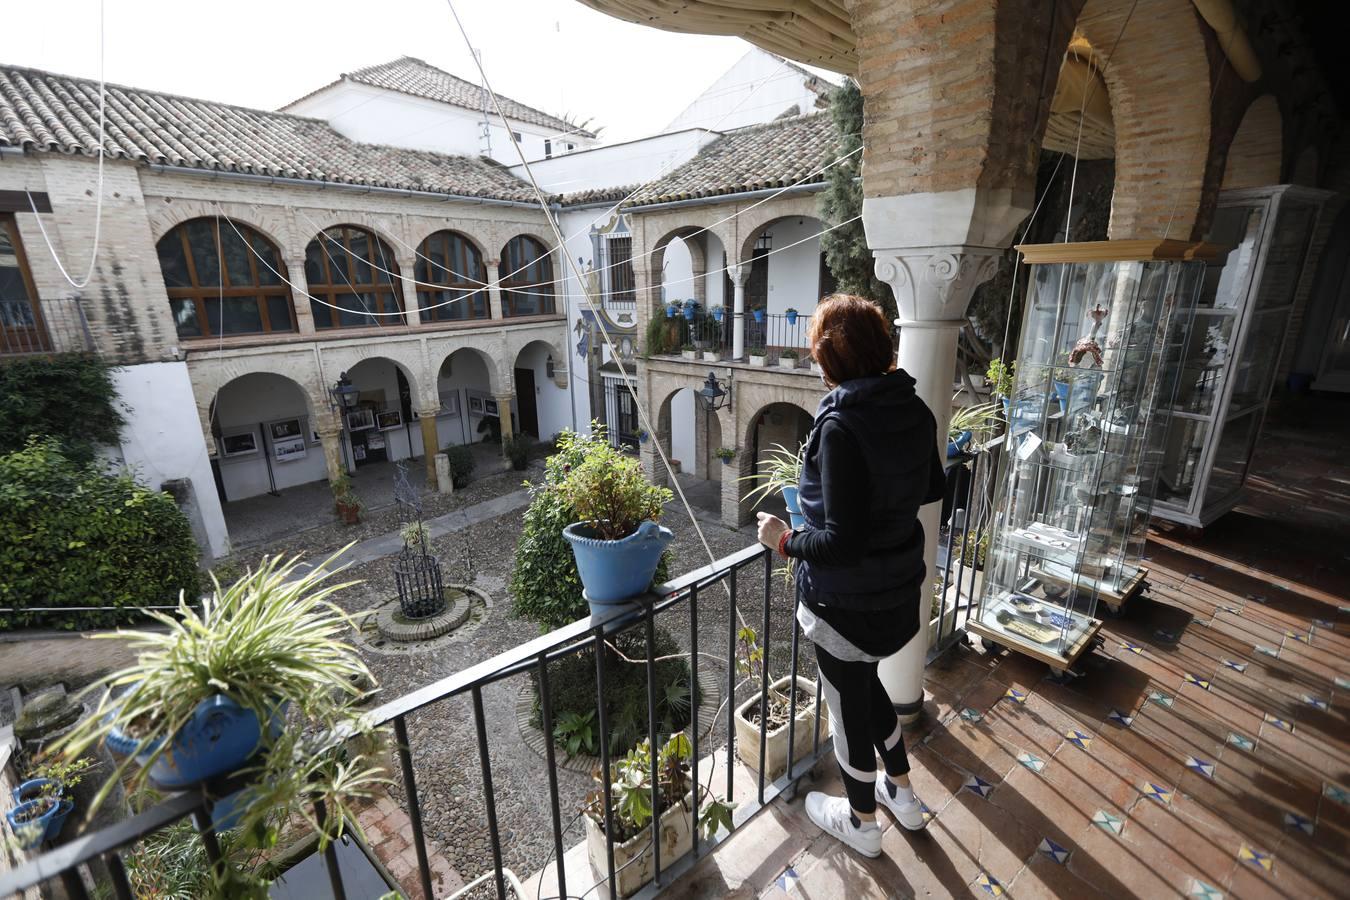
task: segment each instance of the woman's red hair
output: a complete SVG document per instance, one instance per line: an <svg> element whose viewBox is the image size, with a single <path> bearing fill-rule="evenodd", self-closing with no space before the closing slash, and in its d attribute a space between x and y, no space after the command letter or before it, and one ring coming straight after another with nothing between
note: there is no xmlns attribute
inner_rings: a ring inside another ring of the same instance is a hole
<svg viewBox="0 0 1350 900"><path fill-rule="evenodd" d="M864 298L846 294L833 294L823 299L812 316L808 334L813 359L820 365L827 381L835 386L854 379L884 374L895 369L895 357L890 328L879 306Z"/></svg>

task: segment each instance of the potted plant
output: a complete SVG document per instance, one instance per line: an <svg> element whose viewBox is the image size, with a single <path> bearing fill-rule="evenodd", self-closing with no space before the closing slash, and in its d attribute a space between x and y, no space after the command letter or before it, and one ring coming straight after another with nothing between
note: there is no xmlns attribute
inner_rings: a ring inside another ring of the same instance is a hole
<svg viewBox="0 0 1350 900"><path fill-rule="evenodd" d="M711 308L711 313L716 322L720 323L723 321L724 313L724 308L722 305L718 305Z"/></svg>
<svg viewBox="0 0 1350 900"><path fill-rule="evenodd" d="M135 663L96 682L85 693L102 692L93 713L77 725L52 748L66 759L75 759L100 742L112 738L130 752L92 801L96 809L120 781L133 793L150 782L162 789L179 789L238 772L249 774L248 787L217 802L216 828L240 827L262 841L278 816L303 815L324 842L335 837L352 818L349 801L369 796L369 788L387 779L350 744L332 746L329 734L370 735L356 707L374 681L356 649L342 640L354 623L329 597L353 583L329 585L340 553L302 572L297 559L266 558L228 588L212 578L214 590L192 606L183 596L173 616L147 610L162 628L156 631L124 631L98 636L117 639L137 653ZM309 801L321 795L331 811L323 827L310 819Z"/></svg>
<svg viewBox="0 0 1350 900"><path fill-rule="evenodd" d="M721 347L714 344L704 349L703 354L704 361L711 362L717 362L721 360L722 354Z"/></svg>
<svg viewBox="0 0 1350 900"><path fill-rule="evenodd" d="M787 321L790 326L796 326L799 315L799 313L797 309L790 307L785 310L785 316Z"/></svg>
<svg viewBox="0 0 1350 900"><path fill-rule="evenodd" d="M675 318L679 312L680 306L676 301L669 301L666 305L665 310L667 318Z"/></svg>
<svg viewBox="0 0 1350 900"><path fill-rule="evenodd" d="M626 898L636 893L654 877L651 823L655 817L663 869L684 856L692 848L694 827L708 840L722 828L730 829L733 804L717 800L706 788L693 782L690 776L691 743L687 734L676 731L659 751L656 759L657 783L653 786L650 739L642 741L624 757L612 763L608 775L611 786L610 820L613 828L612 839L617 896ZM598 788L587 795L581 809L586 824L588 856L593 870L600 880L609 876L604 793Z"/></svg>
<svg viewBox="0 0 1350 900"><path fill-rule="evenodd" d="M675 535L657 523L664 504L674 497L669 489L652 485L645 479L639 460L606 444L593 446L582 461L571 468L561 486L562 494L580 519L564 528L563 535L570 542L587 600L593 611L639 596L649 588L662 554Z"/></svg>
<svg viewBox="0 0 1350 900"><path fill-rule="evenodd" d="M952 415L949 425L949 438L947 448L947 459L955 458L972 446L983 444L993 431L993 423L999 421L997 404L991 402L958 408Z"/></svg>
<svg viewBox="0 0 1350 900"><path fill-rule="evenodd" d="M5 815L17 846L24 851L34 849L45 840L50 840L59 835L65 820L73 808L73 802L56 795L42 794L33 799L23 801L7 811Z"/></svg>
<svg viewBox="0 0 1350 900"><path fill-rule="evenodd" d="M773 781L786 772L788 755L789 719L794 719L792 742L794 760L807 758L814 741L813 730L823 739L829 732L825 701L821 700L821 717L817 717L815 707L816 683L799 675L796 680L796 714L792 716L792 698L789 692L790 676L784 676L771 683L766 692L762 691L764 673L764 654L753 628L742 626L738 631L736 668L753 686L752 695L735 710L736 747L739 758L751 770L759 772L761 739L760 721L762 696L766 697L767 723L763 731L765 780Z"/></svg>
<svg viewBox="0 0 1350 900"><path fill-rule="evenodd" d="M694 299L686 299L683 303L683 313L686 320L693 321L696 315L698 304Z"/></svg>
<svg viewBox="0 0 1350 900"><path fill-rule="evenodd" d="M729 465L736 454L735 448L719 447L714 452L716 457L720 459L724 465Z"/></svg>
<svg viewBox="0 0 1350 900"><path fill-rule="evenodd" d="M749 362L752 367L765 367L767 364L767 350L764 348L755 348L748 351L749 358Z"/></svg>
<svg viewBox="0 0 1350 900"><path fill-rule="evenodd" d="M779 355L779 366L784 369L795 370L798 365L799 354L797 350L789 348L782 351Z"/></svg>
<svg viewBox="0 0 1350 900"><path fill-rule="evenodd" d="M697 360L698 355L698 351L694 344L690 343L687 343L681 346L681 357L687 360Z"/></svg>
<svg viewBox="0 0 1350 900"><path fill-rule="evenodd" d="M357 524L363 504L355 492L350 478L347 474L342 474L331 482L331 488L335 503L335 509L340 521L348 525Z"/></svg>
<svg viewBox="0 0 1350 900"><path fill-rule="evenodd" d="M805 525L798 502L798 488L805 449L803 444L795 453L778 443L763 454L758 472L743 476L740 480L758 483L746 496L745 501L752 506L773 493L781 493L794 529Z"/></svg>
<svg viewBox="0 0 1350 900"><path fill-rule="evenodd" d="M758 323L763 323L765 319L765 309L762 307L757 307L752 310L753 319Z"/></svg>
<svg viewBox="0 0 1350 900"><path fill-rule="evenodd" d="M528 445L519 435L506 440L504 448L505 454L510 461L513 471L523 471L527 468L528 460Z"/></svg>
<svg viewBox="0 0 1350 900"><path fill-rule="evenodd" d="M1005 408L1013 390L1016 365L1015 361L1011 364L1005 364L1002 359L996 358L991 361L985 374L986 384L990 389L992 396L997 399L1001 399Z"/></svg>
<svg viewBox="0 0 1350 900"><path fill-rule="evenodd" d="M644 428L639 427L636 432L636 437L640 443L646 443L649 438L649 432Z"/></svg>

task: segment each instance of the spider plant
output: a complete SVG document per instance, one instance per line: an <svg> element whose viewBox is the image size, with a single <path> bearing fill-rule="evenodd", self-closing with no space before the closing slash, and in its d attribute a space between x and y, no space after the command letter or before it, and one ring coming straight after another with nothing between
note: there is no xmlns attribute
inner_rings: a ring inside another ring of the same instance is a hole
<svg viewBox="0 0 1350 900"><path fill-rule="evenodd" d="M780 444L776 444L761 456L758 471L741 477L739 481L750 481L758 484L746 496L745 501L753 506L775 493L781 492L783 488L796 488L799 483L805 451L804 444L794 452Z"/></svg>
<svg viewBox="0 0 1350 900"><path fill-rule="evenodd" d="M348 754L331 740L332 734L367 734L355 706L373 679L355 648L341 640L353 623L329 598L355 582L331 583L339 553L301 573L298 559L268 558L227 588L212 578L214 589L195 609L182 596L174 616L151 612L163 631L127 631L95 636L124 640L138 655L135 663L92 684L84 694L99 694L95 711L59 742L55 749L72 759L111 735L136 748L105 783L92 803L96 810L120 779L133 791L145 786L157 761L178 751L178 735L199 713L199 705L222 697L256 716L261 732L259 751L249 762L250 786L233 801L239 826L259 839L266 839L268 817L280 809L308 817L309 801L318 796L328 802L331 813L319 839L335 838L349 814L344 801L364 795L382 776L360 753Z"/></svg>
<svg viewBox="0 0 1350 900"><path fill-rule="evenodd" d="M1002 421L1001 404L993 402L957 408L952 414L949 426L949 440L954 441L965 431L971 431L975 445L982 444L991 436L997 423Z"/></svg>

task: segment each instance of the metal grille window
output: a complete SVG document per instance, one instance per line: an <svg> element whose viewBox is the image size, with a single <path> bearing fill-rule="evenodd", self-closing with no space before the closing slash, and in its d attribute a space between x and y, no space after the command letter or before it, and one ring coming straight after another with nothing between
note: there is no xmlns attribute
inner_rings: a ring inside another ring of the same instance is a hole
<svg viewBox="0 0 1350 900"><path fill-rule="evenodd" d="M490 318L485 268L480 251L467 237L452 231L441 231L427 237L418 249L415 276L419 284L417 294L421 322L454 321ZM426 286L443 285L445 289L433 289Z"/></svg>
<svg viewBox="0 0 1350 900"><path fill-rule="evenodd" d="M315 325L317 329L399 325L405 324L402 317L388 313L402 313L404 308L396 260L385 243L368 230L354 226L344 225L327 229L308 244L306 251L305 271L310 294L323 303L310 301Z"/></svg>
<svg viewBox="0 0 1350 900"><path fill-rule="evenodd" d="M290 287L284 281L286 270L275 245L248 226L214 218L200 218L181 223L158 241L157 252L178 336L188 338L296 331Z"/></svg>
<svg viewBox="0 0 1350 900"><path fill-rule="evenodd" d="M504 249L499 267L503 317L550 315L555 313L554 280L549 252L540 242L529 236L521 235L510 240Z"/></svg>
<svg viewBox="0 0 1350 900"><path fill-rule="evenodd" d="M613 302L624 303L636 303L634 271L632 264L632 237L608 238L604 243L606 251L605 269L607 278L606 282L608 287L607 299Z"/></svg>

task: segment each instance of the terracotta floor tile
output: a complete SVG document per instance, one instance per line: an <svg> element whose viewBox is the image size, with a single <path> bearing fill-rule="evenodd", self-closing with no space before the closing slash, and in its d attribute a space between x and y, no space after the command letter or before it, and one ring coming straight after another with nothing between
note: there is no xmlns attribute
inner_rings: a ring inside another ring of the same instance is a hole
<svg viewBox="0 0 1350 900"><path fill-rule="evenodd" d="M925 669L925 686L938 685L946 688L959 697L973 685L984 678L989 673L989 667L978 665L951 654L944 654Z"/></svg>
<svg viewBox="0 0 1350 900"><path fill-rule="evenodd" d="M940 811L960 789L967 775L953 767L927 747L918 747L909 751L911 770L910 775L915 792L926 805L934 812Z"/></svg>
<svg viewBox="0 0 1350 900"><path fill-rule="evenodd" d="M1123 773L1114 772L1091 754L1097 744L1094 740L1086 752L1066 742L1047 765L1044 774L1045 779L1060 790L1067 801L1089 819L1095 811L1103 808L1119 815L1129 808L1138 793L1138 785L1125 777Z"/></svg>
<svg viewBox="0 0 1350 900"><path fill-rule="evenodd" d="M991 782L1000 781L1015 764L1019 749L985 726L983 722L971 723L957 719L947 726L938 728L928 739L927 747L950 765Z"/></svg>
<svg viewBox="0 0 1350 900"><path fill-rule="evenodd" d="M1048 670L1045 665L1026 656L1010 651L1004 651L998 665L991 670L990 677L1008 686L1016 687L1021 690L1030 691L1047 676Z"/></svg>
<svg viewBox="0 0 1350 900"><path fill-rule="evenodd" d="M898 897L946 898L970 896L969 887L979 873L978 863L943 830L909 832L902 828L891 828L883 835L882 855L876 859L859 859L874 882L886 885ZM852 898L852 892L835 895L839 898Z"/></svg>
<svg viewBox="0 0 1350 900"><path fill-rule="evenodd" d="M975 859L981 869L1005 885L1011 882L1024 863L1035 851L1043 835L988 802L967 793L948 805L927 829L936 837L945 832L953 842Z"/></svg>
<svg viewBox="0 0 1350 900"><path fill-rule="evenodd" d="M1079 724L1052 707L1047 701L1032 694L1021 704L1005 701L998 703L985 717L983 724L1000 737L1012 745L1048 760L1059 746L1067 729Z"/></svg>
<svg viewBox="0 0 1350 900"><path fill-rule="evenodd" d="M991 793L989 802L1023 824L1030 832L1053 839L1065 847L1074 834L1081 832L1089 821L1082 808L1074 804L1061 787L1020 765Z"/></svg>
<svg viewBox="0 0 1350 900"><path fill-rule="evenodd" d="M1106 900L1109 896L1073 873L1067 865L1054 862L1049 857L1038 853L1022 871L1011 884L1010 894L1020 900L1066 900L1070 898L1086 900Z"/></svg>
<svg viewBox="0 0 1350 900"><path fill-rule="evenodd" d="M809 866L797 869L798 877L790 895L808 900L836 900L845 896L862 900L885 900L894 895L895 882L878 878L866 863L872 862L831 838L834 845L823 857L812 861Z"/></svg>
<svg viewBox="0 0 1350 900"><path fill-rule="evenodd" d="M1128 825L1121 837L1147 857L1157 859L1184 876L1197 877L1212 885L1223 885L1236 863L1235 853L1243 840L1237 833L1189 818L1178 811L1177 801L1167 805L1142 796L1131 810ZM1181 882L1173 881L1178 887L1184 887L1184 878Z"/></svg>
<svg viewBox="0 0 1350 900"><path fill-rule="evenodd" d="M1077 848L1070 857L1068 867L1076 875L1110 896L1149 898L1175 895L1182 879L1181 873L1161 864L1157 858L1124 839L1133 827L1127 822L1122 836L1115 836L1091 824L1075 838Z"/></svg>

